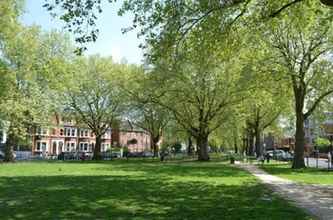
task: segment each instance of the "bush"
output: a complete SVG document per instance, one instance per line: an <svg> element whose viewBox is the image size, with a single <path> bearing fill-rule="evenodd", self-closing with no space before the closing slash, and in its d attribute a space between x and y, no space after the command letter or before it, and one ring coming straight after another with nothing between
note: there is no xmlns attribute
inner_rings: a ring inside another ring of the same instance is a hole
<svg viewBox="0 0 333 220"><path fill-rule="evenodd" d="M171 148L174 154L175 153L180 153L181 151L182 146L181 143L177 142L175 143L171 146Z"/></svg>
<svg viewBox="0 0 333 220"><path fill-rule="evenodd" d="M315 142L315 146L318 151L319 149L319 152L328 152L330 148L330 141L328 139L324 138L316 138Z"/></svg>

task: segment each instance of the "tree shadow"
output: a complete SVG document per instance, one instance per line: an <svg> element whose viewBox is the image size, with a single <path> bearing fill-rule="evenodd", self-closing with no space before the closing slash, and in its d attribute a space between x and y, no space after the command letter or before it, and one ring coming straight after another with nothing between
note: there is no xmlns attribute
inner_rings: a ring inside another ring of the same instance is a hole
<svg viewBox="0 0 333 220"><path fill-rule="evenodd" d="M126 163L121 162L113 164L111 168L103 166L99 169L121 169L125 171L141 171L140 175L118 175L114 174L106 175L95 175L84 176L76 175L33 176L0 177L0 211L1 219L114 219L118 220L129 219L236 219L306 219L305 214L282 200L277 198L245 172L238 169L225 166L216 167L217 164L186 165L175 164L159 166L154 164L136 163ZM213 178L208 183L204 180L208 178ZM222 177L226 179L220 180L215 177Z"/></svg>

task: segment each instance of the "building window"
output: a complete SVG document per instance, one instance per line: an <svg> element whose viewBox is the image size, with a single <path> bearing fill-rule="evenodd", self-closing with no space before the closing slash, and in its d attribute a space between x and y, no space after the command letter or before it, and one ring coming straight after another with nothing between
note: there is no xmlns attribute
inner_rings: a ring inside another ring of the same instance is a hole
<svg viewBox="0 0 333 220"><path fill-rule="evenodd" d="M81 142L79 146L80 146L80 151L88 151L88 145L89 147L88 143L83 143Z"/></svg>
<svg viewBox="0 0 333 220"><path fill-rule="evenodd" d="M88 130L85 130L85 137L88 137Z"/></svg>
<svg viewBox="0 0 333 220"><path fill-rule="evenodd" d="M70 137L71 133L71 129L69 128L65 128L65 132L67 137Z"/></svg>
<svg viewBox="0 0 333 220"><path fill-rule="evenodd" d="M66 151L69 152L70 150L70 143L67 143L66 146Z"/></svg>
<svg viewBox="0 0 333 220"><path fill-rule="evenodd" d="M64 129L60 129L60 136L63 136L64 134Z"/></svg>
<svg viewBox="0 0 333 220"><path fill-rule="evenodd" d="M71 132L71 134L74 138L75 136L75 129L72 129Z"/></svg>
<svg viewBox="0 0 333 220"><path fill-rule="evenodd" d="M74 151L75 151L75 143L72 142L71 145L71 150Z"/></svg>
<svg viewBox="0 0 333 220"><path fill-rule="evenodd" d="M101 144L101 151L103 151L103 152L108 150L109 148L109 144L103 144L105 143Z"/></svg>
<svg viewBox="0 0 333 220"><path fill-rule="evenodd" d="M37 142L36 151L47 151L47 143L45 142Z"/></svg>

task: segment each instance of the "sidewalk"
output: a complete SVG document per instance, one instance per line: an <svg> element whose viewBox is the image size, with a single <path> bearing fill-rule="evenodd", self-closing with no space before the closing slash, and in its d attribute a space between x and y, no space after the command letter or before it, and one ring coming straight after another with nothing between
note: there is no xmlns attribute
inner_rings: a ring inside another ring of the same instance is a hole
<svg viewBox="0 0 333 220"><path fill-rule="evenodd" d="M290 201L297 206L304 209L309 213L319 219L326 220L333 220L333 186L322 185L302 184L271 175L260 169L254 165L246 164L237 164L236 166L246 170L255 176L277 193L282 197Z"/></svg>

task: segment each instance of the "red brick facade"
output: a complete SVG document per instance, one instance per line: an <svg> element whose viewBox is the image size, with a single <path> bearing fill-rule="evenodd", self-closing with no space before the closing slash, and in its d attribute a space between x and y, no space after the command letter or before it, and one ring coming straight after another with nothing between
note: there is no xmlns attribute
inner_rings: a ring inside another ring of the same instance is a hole
<svg viewBox="0 0 333 220"><path fill-rule="evenodd" d="M90 129L76 126L75 122L70 120L64 120L57 115L52 121L52 125L40 127L35 130L32 135L32 154L40 154L44 156L56 156L63 152L92 152L95 144L95 136ZM141 152L150 150L150 135L143 131L127 130L121 130L117 129L109 129L103 136L101 149L102 153L108 150L113 146L127 147L132 152Z"/></svg>

